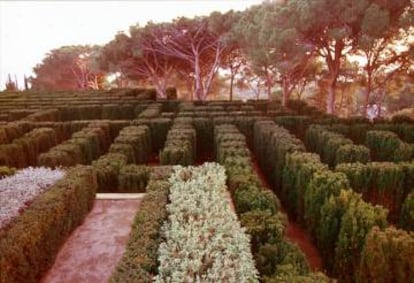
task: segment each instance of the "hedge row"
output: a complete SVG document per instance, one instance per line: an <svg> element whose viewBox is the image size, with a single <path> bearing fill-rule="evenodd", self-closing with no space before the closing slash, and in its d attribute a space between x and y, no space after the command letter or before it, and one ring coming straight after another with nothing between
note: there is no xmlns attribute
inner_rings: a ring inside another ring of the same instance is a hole
<svg viewBox="0 0 414 283"><path fill-rule="evenodd" d="M132 121L132 125L147 125L150 129L151 133L152 149L152 153L158 154L159 152L164 146L169 129L170 130L172 123L172 118L140 118Z"/></svg>
<svg viewBox="0 0 414 283"><path fill-rule="evenodd" d="M159 117L162 111L162 104L158 103L154 103L148 105L145 110L144 110L138 114L137 118L155 118Z"/></svg>
<svg viewBox="0 0 414 283"><path fill-rule="evenodd" d="M301 140L298 139L291 134L285 128L278 126L272 121L257 121L254 126L254 150L259 163L269 182L275 189L275 191L280 191L282 183L282 174L285 163L285 156L288 152L301 151L305 151L305 147Z"/></svg>
<svg viewBox="0 0 414 283"><path fill-rule="evenodd" d="M279 167L273 167L277 170L273 174L282 176L281 191L284 200L289 200L293 206L290 210L300 222L305 224L316 243L324 259L326 268L339 278L340 282L354 282L353 274L359 273L359 264L367 233L375 226L385 228L387 224L387 211L380 207L374 206L362 200L361 196L350 189L349 182L344 174L328 170L324 164L320 162L319 157L314 154L303 152L303 147L299 146L297 150L287 151L285 143L268 143L266 147L276 147L272 151L280 154L275 157L283 160L273 161L284 165ZM255 138L259 140L267 136L281 136L286 141L290 140L284 129L279 128L273 123L257 122L255 126ZM258 157L262 151L270 152L256 143ZM269 159L273 159L275 155L270 155ZM294 136L289 138L294 141ZM266 162L272 164L271 160Z"/></svg>
<svg viewBox="0 0 414 283"><path fill-rule="evenodd" d="M322 126L316 125L311 125L306 132L305 137L305 143L308 150L319 154L323 162L327 164L333 169L338 163L357 162L365 163L370 161L370 152L367 147L360 145L354 145L352 140L346 138L342 135L328 130Z"/></svg>
<svg viewBox="0 0 414 283"><path fill-rule="evenodd" d="M150 130L148 126L129 126L124 128L120 131L118 136L111 145L109 149L109 153L121 153L127 156L128 160L128 163L142 164L147 162L150 156L151 152L151 137Z"/></svg>
<svg viewBox="0 0 414 283"><path fill-rule="evenodd" d="M77 164L89 164L96 159L102 154L106 152L111 141L109 130L109 124L104 122L96 122L78 132L74 133L70 139L52 148L48 152L38 155L38 164L46 167L69 166L73 166Z"/></svg>
<svg viewBox="0 0 414 283"><path fill-rule="evenodd" d="M342 122L344 123L330 125L328 128L333 131L338 132L342 134L351 139L354 143L359 144L364 144L366 140L366 136L367 132L371 130L388 131L394 132L403 141L407 143L414 143L414 124L405 122L401 123L368 123L361 120L353 122L353 120L347 119Z"/></svg>
<svg viewBox="0 0 414 283"><path fill-rule="evenodd" d="M353 189L363 195L364 199L372 203L381 205L390 210L390 221L394 223L398 223L398 219L402 217L406 212L401 211L402 205L408 194L414 190L414 162L408 163L373 162L365 164L357 163L341 164L336 167L336 171L345 173L350 182Z"/></svg>
<svg viewBox="0 0 414 283"><path fill-rule="evenodd" d="M226 178L225 169L216 163L205 163L198 167L191 167L174 166L172 174L169 179L171 183L169 198L170 202L167 206L168 219L164 223L162 228L164 239L158 249L158 258L160 263L158 275L154 278L154 282L195 282L199 281L218 282L257 282L257 271L255 267L248 237L226 199Z"/></svg>
<svg viewBox="0 0 414 283"><path fill-rule="evenodd" d="M59 121L60 119L60 114L58 109L48 109L44 110L38 111L25 117L24 120L33 121Z"/></svg>
<svg viewBox="0 0 414 283"><path fill-rule="evenodd" d="M168 133L166 141L163 149L160 153L160 163L163 165L182 165L186 166L189 165L194 164L196 157L196 132L192 124L183 122L176 122L172 127Z"/></svg>
<svg viewBox="0 0 414 283"><path fill-rule="evenodd" d="M393 162L408 161L414 158L414 144L410 144L402 142L396 134L392 132L388 131L368 131L366 135L366 145L370 148L372 157L376 161L391 161Z"/></svg>
<svg viewBox="0 0 414 283"><path fill-rule="evenodd" d="M0 144L0 165L13 167L20 168L24 168L30 166L36 166L38 163L37 158L40 153L45 152L54 146L58 143L56 132L51 128L39 128L31 131L19 138L14 139L12 143L8 144Z"/></svg>
<svg viewBox="0 0 414 283"><path fill-rule="evenodd" d="M118 187L119 182L118 181L118 176L120 171L122 167L126 166L128 159L126 155L119 153L108 153L101 156L96 160L92 162L92 165L95 169L97 173L98 191L101 192L110 192L115 191Z"/></svg>
<svg viewBox="0 0 414 283"><path fill-rule="evenodd" d="M27 131L22 122L12 122L12 123L8 123L5 125L0 126L0 144L8 144L13 142L13 140L24 135Z"/></svg>
<svg viewBox="0 0 414 283"><path fill-rule="evenodd" d="M46 192L34 200L30 206L4 230L0 230L0 282L38 282L42 275L53 263L57 253L68 236L77 226L81 224L85 216L92 207L97 187L95 171L90 167L79 166L69 170L65 178L59 181Z"/></svg>
<svg viewBox="0 0 414 283"><path fill-rule="evenodd" d="M390 227L384 230L383 231L377 228L372 229L366 238L366 242L361 256L360 271L357 277L357 282L412 282L414 275L414 267L413 263L414 257L413 253L414 249L414 233L407 232Z"/></svg>
<svg viewBox="0 0 414 283"><path fill-rule="evenodd" d="M221 125L215 127L215 143L217 152L224 152L217 155L218 161L223 164L226 169L228 187L231 193L235 208L243 226L251 236L252 250L262 282L329 282L328 278L321 274L309 273L309 267L303 254L298 247L284 240L284 232L286 225L286 216L280 212L280 203L275 194L263 187L257 173L253 170L251 157L244 138L234 125ZM227 155L226 151L232 153Z"/></svg>
<svg viewBox="0 0 414 283"><path fill-rule="evenodd" d="M128 242L122 259L119 261L115 270L111 277L110 282L116 283L131 282L152 282L155 275L158 274L158 248L161 241L161 226L167 217L166 206L168 201L169 185L168 178L170 170L167 169L168 174L159 174L152 172L147 187L148 192L141 202L139 211L135 216Z"/></svg>

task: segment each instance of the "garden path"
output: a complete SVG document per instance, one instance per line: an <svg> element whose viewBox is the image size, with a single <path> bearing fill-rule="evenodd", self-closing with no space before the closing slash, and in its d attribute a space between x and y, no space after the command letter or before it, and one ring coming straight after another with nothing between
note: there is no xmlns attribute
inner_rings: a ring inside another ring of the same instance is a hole
<svg viewBox="0 0 414 283"><path fill-rule="evenodd" d="M40 282L43 283L54 283L58 282L67 283L77 283L82 282L95 283L108 282L109 279L116 265L122 256L130 233L132 222L141 202L141 198L134 199L96 199L92 210L87 216L83 224L72 233L59 252L54 264Z"/></svg>

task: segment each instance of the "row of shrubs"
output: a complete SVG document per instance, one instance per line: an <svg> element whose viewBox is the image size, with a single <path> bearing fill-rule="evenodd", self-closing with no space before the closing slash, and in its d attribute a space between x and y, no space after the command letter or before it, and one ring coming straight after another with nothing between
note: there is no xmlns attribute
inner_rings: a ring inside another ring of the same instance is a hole
<svg viewBox="0 0 414 283"><path fill-rule="evenodd" d="M38 165L37 158L39 154L47 151L58 143L56 132L51 128L37 128L12 141L12 143L6 144L0 144L0 165L19 168L24 168L30 166L34 166Z"/></svg>
<svg viewBox="0 0 414 283"><path fill-rule="evenodd" d="M410 212L406 210L410 205L404 204L407 199L408 194L414 191L414 162L390 163L392 162L373 162L368 164L354 163L339 164L335 170L345 174L350 182L351 186L356 192L361 193L364 199L372 203L381 205L389 209L390 213L389 218L391 222L396 223L400 222L401 226L407 228L414 226L414 210ZM403 212L402 206L406 206ZM408 220L412 214L410 222Z"/></svg>
<svg viewBox="0 0 414 283"><path fill-rule="evenodd" d="M147 162L150 156L151 152L151 135L149 127L144 125L139 126L128 126L122 129L119 134L109 148L109 153L120 153L124 154L127 158L127 163L143 164Z"/></svg>
<svg viewBox="0 0 414 283"><path fill-rule="evenodd" d="M132 164L128 164L126 155L120 153L110 153L103 155L91 164L95 169L97 173L98 191L100 193L144 193L149 179L149 169L147 166Z"/></svg>
<svg viewBox="0 0 414 283"><path fill-rule="evenodd" d="M154 276L158 274L158 247L162 240L161 233L161 227L167 217L166 206L168 202L169 186L168 178L171 172L170 167L162 167L154 169L151 173L148 184L146 188L147 193L140 204L140 208L134 219L126 249L114 272L111 277L110 282L114 283L133 282L152 282Z"/></svg>
<svg viewBox="0 0 414 283"><path fill-rule="evenodd" d="M398 135L401 140L407 143L414 143L414 123L409 123L401 121L395 122L383 123L385 122L377 123L370 123L358 121L352 122L352 119L347 119L342 121L342 123L336 123L331 125L327 125L328 128L333 131L338 132L344 135L349 138L357 144L365 144L366 140L366 136L368 131L390 131Z"/></svg>
<svg viewBox="0 0 414 283"><path fill-rule="evenodd" d="M11 122L13 123L8 123L0 126L0 144L8 144L13 142L13 140L24 135L27 131L26 127L24 127L23 123L19 122Z"/></svg>
<svg viewBox="0 0 414 283"><path fill-rule="evenodd" d="M0 282L38 282L45 271L51 267L61 246L73 230L82 223L84 218L93 205L97 188L96 176L93 168L85 166L78 166L67 170L66 177L55 184L44 193L35 199L28 208L8 226L0 232Z"/></svg>
<svg viewBox="0 0 414 283"><path fill-rule="evenodd" d="M310 273L308 264L305 257L298 247L286 241L284 237L287 219L285 214L281 212L280 202L274 193L264 188L257 174L253 169L251 156L246 143L246 139L234 125L220 125L215 127L215 148L217 161L224 165L226 169L228 187L231 193L235 208L242 225L250 235L252 251L262 282L329 282L328 278L320 273Z"/></svg>
<svg viewBox="0 0 414 283"><path fill-rule="evenodd" d="M389 161L393 162L408 161L414 158L414 143L412 144L406 143L400 140L397 134L390 131L380 131L368 131L366 135L366 144L371 150L372 159L376 161Z"/></svg>
<svg viewBox="0 0 414 283"><path fill-rule="evenodd" d="M164 147L160 153L159 160L160 158L160 164L165 165L180 165L187 166L195 163L196 155L196 132L192 124L186 121L182 121L176 120L175 122L169 131L167 137Z"/></svg>
<svg viewBox="0 0 414 283"><path fill-rule="evenodd" d="M93 122L83 129L73 134L70 139L52 148L47 152L43 153L38 156L38 164L47 167L69 166L73 166L77 164L89 164L94 160L107 151L111 142L110 133L110 128L109 123L103 122Z"/></svg>
<svg viewBox="0 0 414 283"><path fill-rule="evenodd" d="M305 143L308 150L319 154L323 162L327 164L332 168L341 163L348 163L357 162L366 163L370 161L370 150L366 147L362 145L355 145L350 139L346 138L341 134L334 132L328 130L322 126L318 125L311 125L307 130L305 136Z"/></svg>
<svg viewBox="0 0 414 283"><path fill-rule="evenodd" d="M344 173L331 171L321 161L317 154L305 152L305 147L300 141L284 129L277 126L272 122L259 122L255 123L255 150L262 168L270 167L270 170L265 170L266 176L271 180L275 179L275 190L279 192L283 201L289 204L289 212L301 223L307 228L325 260L325 266L329 272L338 278L340 282L375 282L383 278L369 279L377 267L375 261L363 260L367 254L363 253L367 248L366 237L373 227L378 226L381 231L387 227L387 210L379 206L374 206L364 201L360 195L352 190L349 181ZM399 268L392 268L387 271L395 278L395 282L408 282L414 273L414 268L407 268L401 273ZM387 253L397 255L399 251L397 246L392 246L392 250L387 250ZM414 258L405 258L405 266L409 266ZM385 262L384 264L392 267L393 262ZM388 256L383 260L391 260L393 256ZM407 234L409 238L414 237L412 234Z"/></svg>
<svg viewBox="0 0 414 283"><path fill-rule="evenodd" d="M168 132L172 125L172 118L167 118L158 117L154 118L139 118L132 121L131 124L136 126L145 125L149 127L151 136L152 149L152 153L158 155L159 151L163 148L167 137Z"/></svg>

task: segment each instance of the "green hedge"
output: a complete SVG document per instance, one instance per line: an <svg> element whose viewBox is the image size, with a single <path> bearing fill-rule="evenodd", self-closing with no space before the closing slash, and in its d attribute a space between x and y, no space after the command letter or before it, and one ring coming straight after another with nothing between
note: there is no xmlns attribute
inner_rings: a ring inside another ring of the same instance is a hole
<svg viewBox="0 0 414 283"><path fill-rule="evenodd" d="M122 167L119 172L118 179L118 187L117 192L128 193L144 193L149 179L150 171L148 167L144 166L140 166L132 164L130 164Z"/></svg>
<svg viewBox="0 0 414 283"><path fill-rule="evenodd" d="M48 151L39 155L37 159L39 165L48 167L67 166L73 166L79 164L89 164L106 151L110 141L109 127L107 123L91 123L90 125L79 131L74 133L70 139L53 147Z"/></svg>
<svg viewBox="0 0 414 283"><path fill-rule="evenodd" d="M414 189L413 192L408 195L405 199L404 203L403 203L400 215L399 224L402 228L408 231L414 231Z"/></svg>
<svg viewBox="0 0 414 283"><path fill-rule="evenodd" d="M374 227L368 235L362 252L361 259L360 271L358 274L357 282L394 282L399 283L412 282L414 275L414 252L414 233L410 233L390 227L383 231L377 227Z"/></svg>
<svg viewBox="0 0 414 283"><path fill-rule="evenodd" d="M223 164L226 170L228 187L230 190L235 208L238 214L242 225L251 237L251 244L257 268L261 276L261 281L271 280L280 276L286 266L292 266L289 275L304 276L309 273L309 268L304 255L297 246L285 241L284 236L284 232L286 227L287 217L280 212L280 202L274 193L264 188L257 174L253 169L250 153L247 148L246 139L238 130L234 125L229 125L223 124L215 127L215 144L218 161ZM239 154L229 154L226 152L239 152Z"/></svg>
<svg viewBox="0 0 414 283"><path fill-rule="evenodd" d="M370 160L369 151L367 147L354 145L352 141L341 134L328 130L324 127L319 125L311 125L306 132L305 139L306 146L308 150L320 154L321 160L332 168L336 166L337 164L345 162L358 162L365 163Z"/></svg>
<svg viewBox="0 0 414 283"><path fill-rule="evenodd" d="M311 180L314 172L326 169L326 165L322 164L318 155L316 154L297 151L292 153L287 153L285 159L286 161L283 169L282 190L282 199L289 204L288 211L296 218L299 223L303 223L304 207L304 198L307 186Z"/></svg>
<svg viewBox="0 0 414 283"><path fill-rule="evenodd" d="M396 134L392 132L388 131L368 131L366 137L366 145L370 148L373 160L378 161L391 161L395 162L404 161L408 161L412 159L414 154L414 149L412 145L402 142Z"/></svg>
<svg viewBox="0 0 414 283"><path fill-rule="evenodd" d="M96 176L94 171L91 167L79 166L69 170L64 178L56 183L46 192L34 200L30 206L4 230L0 230L0 282L38 282L45 271L52 265L61 246L73 230L82 223L85 216L92 207L94 201L97 188Z"/></svg>
<svg viewBox="0 0 414 283"><path fill-rule="evenodd" d="M308 116L282 116L280 117L276 117L275 120L276 124L277 124L287 129L293 134L297 137L302 140L304 140L307 128L308 128L312 121L312 119Z"/></svg>
<svg viewBox="0 0 414 283"><path fill-rule="evenodd" d="M153 189L147 189L148 193L143 199L140 205L140 208L134 219L131 232L129 238L124 254L111 277L110 282L152 282L154 277L157 273L158 261L158 247L162 240L161 231L161 227L167 216L166 207L168 200L168 196L169 184L165 177L157 180L150 180L149 184Z"/></svg>
<svg viewBox="0 0 414 283"><path fill-rule="evenodd" d="M367 235L371 229L375 226L382 228L387 227L387 210L379 206L373 206L363 201L359 194L351 194L347 208L341 219L341 225L335 250L335 272L342 282L354 282L356 275L358 274L362 250L364 246ZM381 280L379 277L377 280Z"/></svg>
<svg viewBox="0 0 414 283"><path fill-rule="evenodd" d="M16 168L4 166L0 166L0 179L4 177L10 176L14 174L16 172Z"/></svg>
<svg viewBox="0 0 414 283"><path fill-rule="evenodd" d="M409 188L404 188L406 178L408 181L413 176L407 175L400 164L385 162L374 162L365 164L357 163L341 164L337 166L336 171L345 173L350 181L352 188L363 195L364 199L372 203L382 205L390 210L390 220L395 223L399 216L402 204Z"/></svg>
<svg viewBox="0 0 414 283"><path fill-rule="evenodd" d="M163 165L175 165L177 164L186 166L189 165L194 164L196 156L196 132L191 124L175 123L169 132L163 149L160 153L160 163Z"/></svg>
<svg viewBox="0 0 414 283"><path fill-rule="evenodd" d="M116 153L110 153L103 155L98 159L91 164L95 169L97 173L98 192L102 193L105 192L112 192L117 190L118 186L118 176L121 169L127 164L128 158L124 154Z"/></svg>

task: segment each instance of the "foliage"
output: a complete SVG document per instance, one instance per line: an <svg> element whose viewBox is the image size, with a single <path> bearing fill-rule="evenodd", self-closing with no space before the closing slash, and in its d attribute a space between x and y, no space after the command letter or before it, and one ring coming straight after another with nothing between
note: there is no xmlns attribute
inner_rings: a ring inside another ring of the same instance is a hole
<svg viewBox="0 0 414 283"><path fill-rule="evenodd" d="M97 186L95 173L91 167L80 166L72 168L66 172L66 176L52 186L48 190L33 201L30 206L5 229L0 229L0 282L38 282L46 270L51 267L61 246L73 230L82 223L85 216L93 206Z"/></svg>
<svg viewBox="0 0 414 283"><path fill-rule="evenodd" d="M180 166L175 167L169 180L171 185L169 198L171 202L167 205L168 219L164 224L162 230L166 240L159 245L159 259L160 263L159 272L155 278L156 282L199 280L210 282L216 282L224 280L231 282L238 282L242 281L257 282L257 273L250 250L249 238L241 227L236 216L231 210L229 205L224 197L225 189L225 169L219 165L211 163L206 163L202 166L184 168Z"/></svg>
<svg viewBox="0 0 414 283"><path fill-rule="evenodd" d="M117 192L140 193L144 193L148 182L150 172L148 167L144 166L140 166L133 164L128 165L124 166L120 169L118 177L118 185Z"/></svg>
<svg viewBox="0 0 414 283"><path fill-rule="evenodd" d="M405 199L404 203L403 203L400 215L400 219L399 223L402 228L408 231L414 231L414 192L411 192Z"/></svg>
<svg viewBox="0 0 414 283"><path fill-rule="evenodd" d="M64 46L50 51L43 60L42 63L37 65L34 69L35 77L31 79L32 89L37 90L55 90L75 90L98 89L102 89L104 80L102 72L97 68L96 59L99 53L100 47L96 46L79 46Z"/></svg>
<svg viewBox="0 0 414 283"><path fill-rule="evenodd" d="M362 251L361 258L361 263L359 268L359 272L357 276L357 282L408 282L414 278L414 268L412 264L414 260L414 256L412 252L414 249L414 234L409 232L390 227L383 230L375 226L369 233L366 238L365 244Z"/></svg>
<svg viewBox="0 0 414 283"><path fill-rule="evenodd" d="M366 137L366 144L370 149L372 154L373 160L378 161L392 161L396 162L401 161L410 161L414 153L413 152L413 148L412 146L401 141L396 134L388 131L368 131Z"/></svg>
<svg viewBox="0 0 414 283"><path fill-rule="evenodd" d="M353 273L358 275L362 249L363 249L366 237L372 227L377 226L384 229L387 225L387 210L379 206L373 206L363 201L357 194L356 196L350 199L349 204L341 220L341 225L335 250L335 273L345 282L353 282Z"/></svg>
<svg viewBox="0 0 414 283"><path fill-rule="evenodd" d="M161 235L161 227L167 216L166 206L168 201L168 192L170 184L164 178L157 179L150 178L151 186L155 189L150 189L140 204L140 208L134 219L130 236L124 253L111 277L110 282L129 282L133 281L148 282L152 282L153 276L157 274L158 265L157 261L158 257L157 253L158 247L162 240Z"/></svg>

